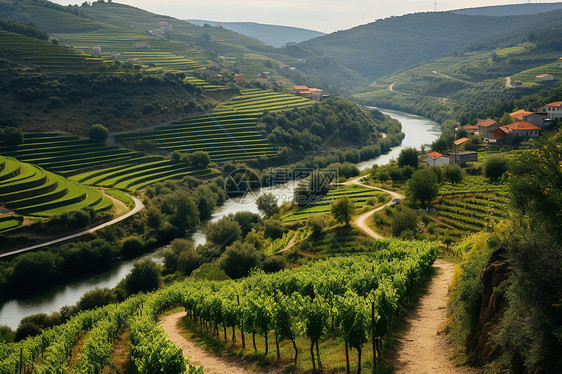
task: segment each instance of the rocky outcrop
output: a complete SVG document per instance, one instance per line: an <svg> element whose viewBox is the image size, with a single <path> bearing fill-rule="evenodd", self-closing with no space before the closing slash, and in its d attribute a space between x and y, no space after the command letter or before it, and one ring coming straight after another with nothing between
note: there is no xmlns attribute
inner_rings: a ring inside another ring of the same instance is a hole
<svg viewBox="0 0 562 374"><path fill-rule="evenodd" d="M496 291L496 288L504 281L508 279L510 271L509 264L506 258L506 248L502 246L494 251L483 272L483 283L482 302L480 307L478 324L474 332L468 338L467 344L469 349L470 357L474 358L479 366L491 361L499 355L499 349L490 340L490 336L494 334L499 327L506 305L506 301L502 292Z"/></svg>

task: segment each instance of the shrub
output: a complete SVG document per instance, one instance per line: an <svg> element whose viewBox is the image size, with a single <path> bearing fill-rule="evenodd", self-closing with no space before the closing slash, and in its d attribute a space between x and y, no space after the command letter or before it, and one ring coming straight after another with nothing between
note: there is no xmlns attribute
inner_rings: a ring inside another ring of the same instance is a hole
<svg viewBox="0 0 562 374"><path fill-rule="evenodd" d="M24 135L22 131L18 128L14 127L6 127L0 133L2 141L3 144L11 146L19 145L23 143L24 141Z"/></svg>
<svg viewBox="0 0 562 374"><path fill-rule="evenodd" d="M77 305L80 310L87 310L92 309L110 304L116 302L117 298L115 294L111 289L107 288L96 288L87 292L82 296Z"/></svg>
<svg viewBox="0 0 562 374"><path fill-rule="evenodd" d="M134 294L140 292L148 292L156 290L160 287L161 279L161 273L158 265L149 259L140 261L134 263L132 271L131 271L124 280L125 290L130 294Z"/></svg>
<svg viewBox="0 0 562 374"><path fill-rule="evenodd" d="M94 142L102 142L106 140L109 134L108 129L104 126L100 124L94 124L90 127L89 131L89 135L90 139Z"/></svg>
<svg viewBox="0 0 562 374"><path fill-rule="evenodd" d="M495 182L502 177L504 173L508 170L508 160L505 156L499 155L492 155L485 160L484 165L484 175L489 178L490 182Z"/></svg>
<svg viewBox="0 0 562 374"><path fill-rule="evenodd" d="M138 236L132 236L125 239L122 244L122 253L127 256L132 257L136 256L143 252L144 248L144 242L142 238Z"/></svg>
<svg viewBox="0 0 562 374"><path fill-rule="evenodd" d="M258 267L261 257L260 253L251 245L237 241L227 248L225 252L220 259L220 265L226 274L233 279L236 279L244 277L248 275L252 269Z"/></svg>

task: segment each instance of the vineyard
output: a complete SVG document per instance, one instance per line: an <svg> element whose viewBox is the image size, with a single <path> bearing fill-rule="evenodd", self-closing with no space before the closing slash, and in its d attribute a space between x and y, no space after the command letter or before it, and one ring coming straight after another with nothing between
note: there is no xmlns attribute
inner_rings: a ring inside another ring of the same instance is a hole
<svg viewBox="0 0 562 374"><path fill-rule="evenodd" d="M249 114L260 115L265 111L275 111L310 105L313 103L311 100L292 95L273 92L260 89L247 89L242 90L241 95L233 98L229 101L220 105L216 108L215 112L219 113L232 111L237 112L244 112Z"/></svg>
<svg viewBox="0 0 562 374"><path fill-rule="evenodd" d="M59 72L81 71L89 65L101 65L103 61L101 59L75 51L65 46L55 45L48 41L27 37L22 35L0 30L0 56L13 61L24 61L39 66L43 69Z"/></svg>
<svg viewBox="0 0 562 374"><path fill-rule="evenodd" d="M180 163L175 163L160 156L146 156L141 152L137 152L116 146L110 146L100 143L96 143L73 136L65 136L54 133L25 133L25 143L17 146L0 146L0 154L17 158L19 160L35 164L50 171L66 176L71 176L71 180L78 182L97 186L110 187L133 191L164 179L173 178L179 178L189 175L204 175L209 173L209 169L192 168Z"/></svg>
<svg viewBox="0 0 562 374"><path fill-rule="evenodd" d="M293 362L299 371L317 367L341 369L346 357L348 367L360 369L361 365L373 367L380 350L381 344L400 305L407 302L412 292L429 271L437 253L437 246L429 242L408 242L396 240L371 242L367 255L333 258L273 274L256 274L239 281L188 281L176 284L151 294L134 296L121 303L78 314L62 325L45 330L38 336L28 338L18 343L0 344L0 373L31 372L39 373L68 372L99 373L112 365L110 353L116 336L126 330L130 332L131 360L139 373L184 373L187 369L181 351L168 340L156 317L164 311L179 306L184 307L194 328L228 341L248 354L258 349L255 343L258 338L265 343L264 358L276 351L278 360Z"/></svg>
<svg viewBox="0 0 562 374"><path fill-rule="evenodd" d="M440 237L460 237L467 233L476 232L493 227L494 223L507 215L507 206L509 195L506 184L490 184L482 177L467 177L464 182L456 185L444 184L440 189L439 194L433 207L437 210L437 214L434 218L436 224L435 233Z"/></svg>
<svg viewBox="0 0 562 374"><path fill-rule="evenodd" d="M113 206L112 201L93 188L84 186L53 173L45 171L39 167L26 163L20 162L15 159L0 156L0 200L5 207L23 215L48 217L86 207L90 207L98 211L108 210ZM16 217L5 219L0 227L13 228L15 224L14 220L19 220L21 225L21 219Z"/></svg>
<svg viewBox="0 0 562 374"><path fill-rule="evenodd" d="M302 220L315 216L321 216L330 214L331 205L341 196L348 196L354 204L357 213L366 207L374 208L384 202L388 201L388 194L368 188L356 185L346 185L344 186L338 186L338 188L329 192L325 197L316 203L305 206L299 206L283 217L283 222L290 222Z"/></svg>

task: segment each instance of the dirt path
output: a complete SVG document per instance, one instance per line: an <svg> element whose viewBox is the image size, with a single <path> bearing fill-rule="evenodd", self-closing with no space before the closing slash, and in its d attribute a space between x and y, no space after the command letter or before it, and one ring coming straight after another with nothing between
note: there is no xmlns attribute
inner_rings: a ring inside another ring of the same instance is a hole
<svg viewBox="0 0 562 374"><path fill-rule="evenodd" d="M199 347L194 343L186 339L181 333L182 329L179 325L186 312L178 312L161 318L162 325L169 338L175 345L181 349L185 358L189 359L189 363L194 366L204 366L204 374L229 374L250 373L251 371L234 362L218 356Z"/></svg>
<svg viewBox="0 0 562 374"><path fill-rule="evenodd" d="M403 195L393 191L383 189L383 188L367 185L360 182L362 176L351 180L342 184L347 185L356 185L385 192L391 195L392 199L387 203L369 211L358 216L354 219L353 224L369 236L375 239L383 239L384 237L373 230L367 224L368 220L372 217L374 213L381 210L390 205L391 201L396 198L401 199L401 200L405 198Z"/></svg>
<svg viewBox="0 0 562 374"><path fill-rule="evenodd" d="M411 94L407 93L394 90L394 85L397 83L392 83L392 84L388 86L388 90L392 92L407 96L411 96Z"/></svg>
<svg viewBox="0 0 562 374"><path fill-rule="evenodd" d="M447 295L448 287L453 276L454 264L438 258L433 265L439 270L430 282L426 295L422 297L417 308L408 318L408 327L400 339L401 343L397 349L397 353L395 365L395 373L438 374L469 374L478 372L468 367L457 367L449 357L451 349L445 340L444 335L439 333L445 327L447 310Z"/></svg>

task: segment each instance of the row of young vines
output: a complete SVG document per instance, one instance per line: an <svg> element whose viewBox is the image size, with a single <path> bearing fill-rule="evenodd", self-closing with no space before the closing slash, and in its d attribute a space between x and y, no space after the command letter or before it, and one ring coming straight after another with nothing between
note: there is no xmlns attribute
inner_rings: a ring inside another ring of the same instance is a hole
<svg viewBox="0 0 562 374"><path fill-rule="evenodd" d="M101 373L110 363L111 348L118 333L126 329L130 331L131 360L139 373L194 373L202 370L188 365L179 348L169 341L157 318L161 313L174 307L183 306L196 324L218 334L221 329L227 339L227 329L231 329L233 341L240 332L243 345L246 349L246 334L251 335L254 348L256 334L264 336L266 356L269 350L268 336L273 332L279 356L279 343L285 340L293 342L295 365L300 355L295 341L298 337L305 338L310 342L310 355L314 368L323 369L319 342L328 332L344 337L348 372L350 367L348 349L357 349L359 361L357 370L361 370L361 353L371 337L374 357L401 303L406 303L412 291L431 267L437 252L437 245L426 241L409 242L390 239L376 242L367 253L318 261L302 267L273 274L256 273L240 281L192 281L180 282L148 295L139 294L120 303L80 313L64 324L45 330L39 335L16 343L0 344L0 373ZM74 347L81 338L84 345L70 367Z"/></svg>

